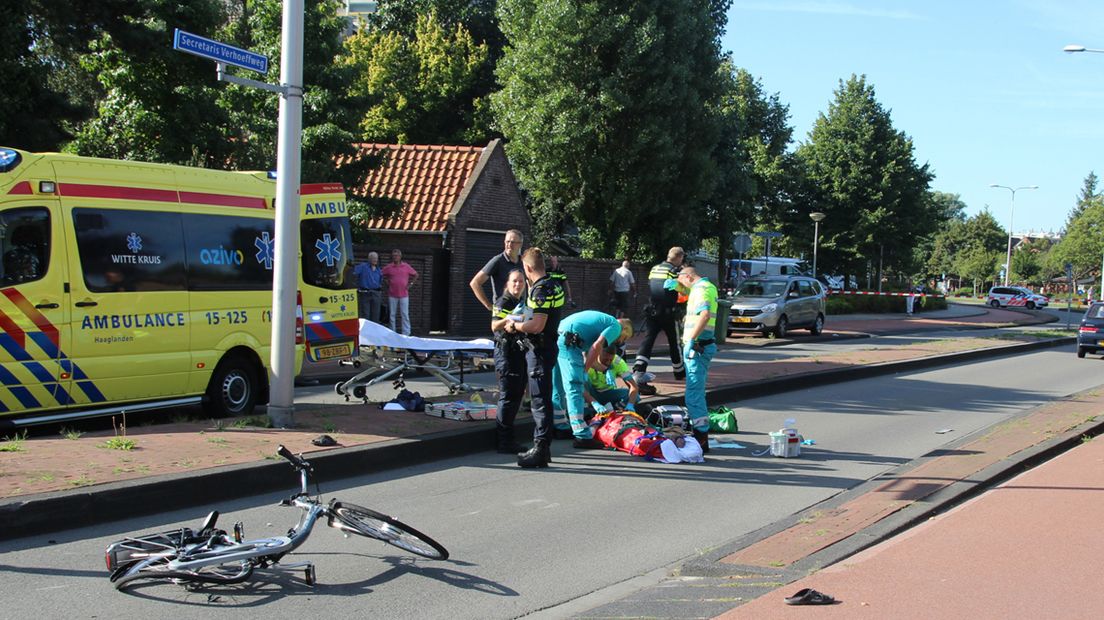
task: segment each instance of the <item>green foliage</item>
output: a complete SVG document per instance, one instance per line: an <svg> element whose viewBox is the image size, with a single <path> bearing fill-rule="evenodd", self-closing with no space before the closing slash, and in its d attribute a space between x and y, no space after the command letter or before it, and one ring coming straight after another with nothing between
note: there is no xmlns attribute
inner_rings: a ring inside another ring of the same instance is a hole
<svg viewBox="0 0 1104 620"><path fill-rule="evenodd" d="M213 129L229 121L216 104L217 91L212 87L211 63L185 56L170 47L171 29L175 27L198 33L211 33L222 23L223 13L218 0L199 0L186 5L166 0L151 0L126 7L122 20L92 28L87 50L76 57L81 68L98 79L104 95L97 103L94 117L79 126L74 141L65 148L83 155L217 167L226 160L229 149Z"/></svg>
<svg viewBox="0 0 1104 620"><path fill-rule="evenodd" d="M133 450L137 445L135 440L120 436L116 436L108 439L103 443L98 445L98 447L103 448L116 450L129 451Z"/></svg>
<svg viewBox="0 0 1104 620"><path fill-rule="evenodd" d="M0 452L24 452L24 443L29 433L24 429L21 433L17 433L11 436L5 436L0 444Z"/></svg>
<svg viewBox="0 0 1104 620"><path fill-rule="evenodd" d="M783 189L793 172L788 150L793 131L788 122L789 108L781 102L778 94L766 95L760 82L745 70L734 66L729 57L720 66L719 74L722 90L716 109L720 122L720 137L713 156L718 171L716 184L706 205L700 238L715 238L721 264L727 259L733 232L757 229L755 205L779 205L783 203Z"/></svg>
<svg viewBox="0 0 1104 620"><path fill-rule="evenodd" d="M821 227L820 261L828 270L847 273L861 273L867 262L885 265L887 269L911 273L915 268L912 241L934 233L941 222L936 203L929 199L928 186L933 176L926 165L918 165L914 160L912 139L893 127L889 114L875 98L874 88L862 77L851 76L846 82L842 81L828 112L819 117L806 143L797 150L807 182L802 193L805 204L827 214L826 224Z"/></svg>
<svg viewBox="0 0 1104 620"><path fill-rule="evenodd" d="M705 3L686 0L643 0L629 4L616 0L566 0L562 2L536 2L532 0L500 0L499 23L509 43L496 70L503 89L492 96L492 108L508 142L506 147L520 182L532 197L536 244L559 234L569 222L577 225L585 256L656 255L675 244L697 245L697 223L714 181L713 149L718 138L717 123L709 107L718 94L719 41L728 0Z"/></svg>
<svg viewBox="0 0 1104 620"><path fill-rule="evenodd" d="M1003 255L1007 247L1007 233L987 210L965 220L951 219L935 237L927 264L927 273L934 275L956 275L971 278L982 272L988 273L989 267L980 262L982 254L1000 255L999 262L1003 264ZM968 260L972 275L968 275L962 271L964 262Z"/></svg>
<svg viewBox="0 0 1104 620"><path fill-rule="evenodd" d="M477 44L461 24L447 31L434 12L417 17L413 35L409 38L396 31L387 32L362 30L345 41L345 63L354 69L355 77L349 88L352 95L370 103L359 122L363 140L372 142L425 143L472 143L486 141L490 129L479 124L486 119L477 118L477 111L485 104L471 96L488 63L487 44Z"/></svg>
<svg viewBox="0 0 1104 620"><path fill-rule="evenodd" d="M63 90L56 89L48 80L52 69L49 59L41 52L50 42L45 37L49 21L44 3L36 0L11 0L8 4L4 19L0 25L0 65L0 90L3 94L3 104L0 108L0 144L30 150L55 150L68 136L62 127L60 121L77 119L81 112L78 106L67 100Z"/></svg>
<svg viewBox="0 0 1104 620"><path fill-rule="evenodd" d="M1053 247L1047 259L1049 270L1058 273L1064 273L1064 264L1068 262L1073 266L1074 278L1079 279L1098 272L1104 252L1104 202L1094 201L1085 205L1085 207L1068 226L1065 236Z"/></svg>

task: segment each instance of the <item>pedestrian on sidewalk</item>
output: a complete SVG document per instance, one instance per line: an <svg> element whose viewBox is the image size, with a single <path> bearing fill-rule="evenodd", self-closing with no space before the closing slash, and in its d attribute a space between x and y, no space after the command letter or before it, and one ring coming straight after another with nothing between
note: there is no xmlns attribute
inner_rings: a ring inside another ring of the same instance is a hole
<svg viewBox="0 0 1104 620"><path fill-rule="evenodd" d="M505 454L519 454L526 451L528 447L518 444L514 428L516 419L528 381L525 349L520 341L520 334L506 334L506 322L524 321L524 276L521 270L513 270L508 276L503 293L495 302L491 328L495 338L494 360L499 392L496 421L496 451Z"/></svg>
<svg viewBox="0 0 1104 620"><path fill-rule="evenodd" d="M653 266L649 274L649 287L650 303L645 324L646 334L638 350L633 369L635 378L643 395L651 395L656 393L656 389L645 381L646 374L655 340L662 331L666 336L675 380L683 380L686 376L677 333L678 301L681 286L678 280L678 270L683 265L685 254L683 248L675 246L669 250L666 260Z"/></svg>
<svg viewBox="0 0 1104 620"><path fill-rule="evenodd" d="M509 321L504 326L505 332L526 335L530 345L526 354L532 417L534 421L534 446L518 457L518 466L524 468L547 467L551 460L553 370L556 364L557 350L556 339L565 302L565 293L556 281L547 276L544 257L540 248L531 248L522 255L521 260L530 287L526 300L526 313L532 312L522 321Z"/></svg>
<svg viewBox="0 0 1104 620"><path fill-rule="evenodd" d="M701 445L703 454L709 451L708 435L709 419L706 397L707 377L711 362L717 351L715 336L718 292L716 286L698 273L694 267L687 266L682 269L678 277L680 284L689 290L683 333L683 355L686 362L685 404L693 427L693 436Z"/></svg>
<svg viewBox="0 0 1104 620"><path fill-rule="evenodd" d="M419 277L417 271L407 263L403 262L401 250L395 248L392 252L392 262L382 269L382 276L387 281L389 302L389 319L390 329L397 332L396 328L397 322L400 318L401 334L409 336L411 332L409 309L409 291Z"/></svg>
<svg viewBox="0 0 1104 620"><path fill-rule="evenodd" d="M511 271L522 269L520 254L524 238L522 233L514 228L506 232L504 238L504 251L492 257L480 271L475 274L468 284L479 302L489 311L493 311L493 301L502 295L508 277ZM491 281L491 297L487 296L484 287L484 283Z"/></svg>
<svg viewBox="0 0 1104 620"><path fill-rule="evenodd" d="M634 276L630 268L630 260L624 259L620 267L614 270L610 277L609 288L612 294L617 318L631 316L630 295L634 300L636 296L636 285Z"/></svg>
<svg viewBox="0 0 1104 620"><path fill-rule="evenodd" d="M359 317L376 323L380 323L380 314L382 299L382 271L379 266L379 257L377 252L371 250L367 257L367 261L358 263L354 269L354 274L357 284Z"/></svg>

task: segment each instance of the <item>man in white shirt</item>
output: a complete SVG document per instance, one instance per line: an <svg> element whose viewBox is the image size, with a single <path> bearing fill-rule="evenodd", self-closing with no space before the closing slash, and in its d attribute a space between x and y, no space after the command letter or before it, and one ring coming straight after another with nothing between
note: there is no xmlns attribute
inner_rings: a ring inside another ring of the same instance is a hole
<svg viewBox="0 0 1104 620"><path fill-rule="evenodd" d="M621 267L614 270L610 277L610 289L613 293L614 303L617 309L616 314L617 319L630 314L630 294L634 299L636 295L636 288L635 279L630 268L630 261L626 259L622 262Z"/></svg>

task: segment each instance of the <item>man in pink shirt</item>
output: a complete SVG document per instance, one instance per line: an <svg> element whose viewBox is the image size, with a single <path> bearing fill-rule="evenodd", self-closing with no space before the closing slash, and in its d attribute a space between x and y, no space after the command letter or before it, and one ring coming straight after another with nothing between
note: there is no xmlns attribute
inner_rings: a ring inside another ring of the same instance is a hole
<svg viewBox="0 0 1104 620"><path fill-rule="evenodd" d="M403 335L411 335L409 312L409 291L418 278L418 273L408 264L402 261L402 251L395 248L392 252L392 262L382 269L382 275L386 283L389 298L390 330L396 331L396 322L398 313L401 313L401 326Z"/></svg>

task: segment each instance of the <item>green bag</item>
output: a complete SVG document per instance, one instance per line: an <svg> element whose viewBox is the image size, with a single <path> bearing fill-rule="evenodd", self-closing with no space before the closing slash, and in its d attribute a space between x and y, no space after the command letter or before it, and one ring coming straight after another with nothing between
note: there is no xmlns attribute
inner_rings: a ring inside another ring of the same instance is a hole
<svg viewBox="0 0 1104 620"><path fill-rule="evenodd" d="M709 412L710 426L709 428L710 432L730 433L734 433L738 432L738 423L734 413L729 407L720 407Z"/></svg>

